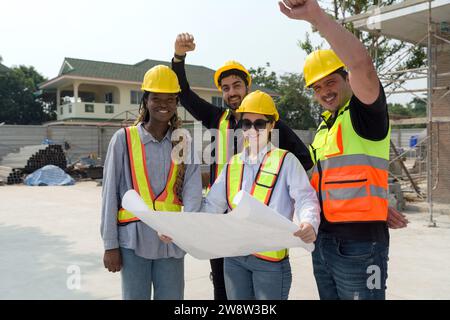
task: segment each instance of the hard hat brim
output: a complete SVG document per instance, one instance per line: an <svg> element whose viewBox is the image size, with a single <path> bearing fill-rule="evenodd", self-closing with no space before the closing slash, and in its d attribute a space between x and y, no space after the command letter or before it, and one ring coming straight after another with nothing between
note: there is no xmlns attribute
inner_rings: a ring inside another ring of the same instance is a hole
<svg viewBox="0 0 450 320"><path fill-rule="evenodd" d="M142 91L146 92L144 91L155 93L163 93L172 94L179 93L182 91L180 90L175 91L173 90L165 90L161 89L147 88L141 88L141 92Z"/></svg>
<svg viewBox="0 0 450 320"><path fill-rule="evenodd" d="M339 66L334 69L331 69L331 71L326 72L318 76L317 76L311 80L307 83L304 85L308 88L309 88L315 83L330 75L336 71L340 69L345 67L345 65L343 63L342 66Z"/></svg>

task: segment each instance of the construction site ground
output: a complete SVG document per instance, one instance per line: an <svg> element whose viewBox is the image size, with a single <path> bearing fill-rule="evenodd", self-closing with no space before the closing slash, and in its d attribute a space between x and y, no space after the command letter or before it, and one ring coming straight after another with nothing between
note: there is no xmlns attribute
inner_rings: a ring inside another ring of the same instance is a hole
<svg viewBox="0 0 450 320"><path fill-rule="evenodd" d="M0 299L121 299L120 275L109 273L102 267L103 247L99 232L101 200L101 188L94 182L79 182L75 186L65 187L29 187L24 185L0 186L0 261ZM387 299L450 299L450 209L444 205L435 205L437 227L433 228L428 227L429 218L425 202L408 202L406 209L406 213L410 223L406 229L391 231L391 238ZM291 263L293 271L293 281L289 299L319 299L312 270L311 255L300 249L292 249L291 254ZM187 254L185 262L185 277L186 281L185 298L205 300L213 298L212 285L209 279L209 261L196 260ZM80 272L79 287L73 276Z"/></svg>

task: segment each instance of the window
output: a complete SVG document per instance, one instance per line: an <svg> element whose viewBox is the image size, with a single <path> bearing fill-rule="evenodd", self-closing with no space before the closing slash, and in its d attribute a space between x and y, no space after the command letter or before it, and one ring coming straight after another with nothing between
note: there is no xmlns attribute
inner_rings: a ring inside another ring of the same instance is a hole
<svg viewBox="0 0 450 320"><path fill-rule="evenodd" d="M133 89L130 93L130 103L133 104L140 104L141 100L143 96L143 92L139 91L133 91Z"/></svg>
<svg viewBox="0 0 450 320"><path fill-rule="evenodd" d="M105 113L110 114L114 113L114 106L112 105L105 105Z"/></svg>
<svg viewBox="0 0 450 320"><path fill-rule="evenodd" d="M105 96L105 103L113 103L113 93L106 93Z"/></svg>
<svg viewBox="0 0 450 320"><path fill-rule="evenodd" d="M85 104L85 113L94 113L94 105L92 104Z"/></svg>
<svg viewBox="0 0 450 320"><path fill-rule="evenodd" d="M69 105L68 107L69 109L69 113L72 113L72 105Z"/></svg>
<svg viewBox="0 0 450 320"><path fill-rule="evenodd" d="M221 97L213 96L212 99L212 104L213 104L219 107L224 107L223 98Z"/></svg>
<svg viewBox="0 0 450 320"><path fill-rule="evenodd" d="M60 114L63 115L63 107L60 107Z"/></svg>

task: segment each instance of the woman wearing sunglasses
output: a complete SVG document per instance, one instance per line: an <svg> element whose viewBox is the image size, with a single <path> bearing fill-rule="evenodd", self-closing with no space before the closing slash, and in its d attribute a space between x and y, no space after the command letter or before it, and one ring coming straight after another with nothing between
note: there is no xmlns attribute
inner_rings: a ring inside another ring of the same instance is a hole
<svg viewBox="0 0 450 320"><path fill-rule="evenodd" d="M315 241L320 220L319 205L316 195L302 166L295 156L288 151L274 147L271 142L271 135L274 129L275 122L280 118L273 99L269 95L260 91L256 91L246 96L237 112L240 116L240 127L243 131L245 141L243 152L233 156L212 187L203 204L202 211L220 213L234 209L233 197L241 190L248 192L254 197L292 221L295 213L300 221L299 229L294 235L299 237L308 244ZM258 300L263 299L284 300L288 298L292 277L288 249L283 249L278 251L260 252L245 256L225 258L224 267L225 285L228 298L234 300Z"/></svg>

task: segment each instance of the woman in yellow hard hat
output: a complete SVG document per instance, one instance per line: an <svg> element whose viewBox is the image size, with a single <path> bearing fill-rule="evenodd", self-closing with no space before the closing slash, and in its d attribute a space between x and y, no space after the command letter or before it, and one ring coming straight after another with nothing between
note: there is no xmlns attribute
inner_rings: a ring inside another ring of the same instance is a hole
<svg viewBox="0 0 450 320"><path fill-rule="evenodd" d="M221 172L225 165L233 155L242 150L241 137L236 134L239 115L236 112L245 96L251 91L252 81L250 72L239 62L232 60L225 62L214 74L214 82L217 88L221 92L221 96L213 97L213 103L202 98L194 92L189 84L185 68L186 53L194 51L196 46L193 35L186 33L182 33L177 36L175 43L175 52L172 62L172 67L178 77L181 89L180 96L180 102L187 111L206 128L210 130L212 151L209 174L205 174L205 180L209 180L209 186L212 185ZM278 146L291 152L299 159L305 170L309 170L313 165L308 149L296 133L284 122L280 120L275 122L275 128L278 138L273 141ZM223 272L223 259L210 259L211 267L211 277L214 289L214 300L227 300Z"/></svg>
<svg viewBox="0 0 450 320"><path fill-rule="evenodd" d="M157 211L180 211L184 210L192 212L199 211L201 204L201 182L199 165L194 163L186 145L187 137L177 141L172 141L172 134L181 124L176 112L180 88L175 74L168 66L158 65L146 72L142 85L143 95L139 110L139 117L135 125L116 132L110 142L104 168L102 212L101 232L105 247L104 266L111 272L121 271L123 299L150 299L154 290L153 299L184 299L184 258L185 252L172 243L170 238L159 234L143 223L131 213L121 207L121 200L126 191L135 189L151 209ZM180 142L184 144L182 150L182 156L179 160L172 157L172 148Z"/></svg>
<svg viewBox="0 0 450 320"><path fill-rule="evenodd" d="M269 95L260 91L256 91L246 96L237 112L240 116L240 127L243 131L245 140L243 152L233 156L219 176L207 196L202 207L202 211L221 213L232 210L235 206L233 202L234 197L240 190L244 190L282 215L291 220L295 211L300 223L299 231L294 234L307 243L314 242L320 220L319 206L315 191L310 184L305 171L297 158L291 153L285 150L274 147L271 143L270 138L275 122L280 118L273 99ZM278 300L287 299L292 281L291 269L289 260L288 249L283 249L278 251L260 252L245 256L225 258L224 269L226 292L229 299L271 299Z"/></svg>

